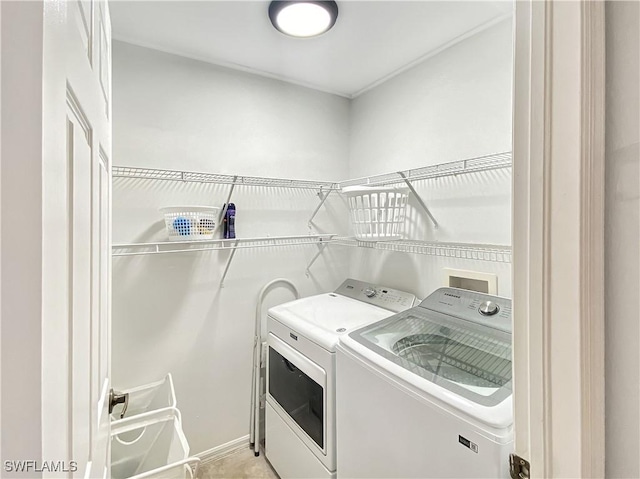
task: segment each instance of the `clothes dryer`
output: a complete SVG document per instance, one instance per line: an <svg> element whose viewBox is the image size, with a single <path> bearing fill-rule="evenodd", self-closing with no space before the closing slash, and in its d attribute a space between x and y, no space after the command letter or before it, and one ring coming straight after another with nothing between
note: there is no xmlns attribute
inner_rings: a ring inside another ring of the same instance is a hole
<svg viewBox="0 0 640 479"><path fill-rule="evenodd" d="M340 337L357 327L377 321L413 306L416 297L412 294L348 278L335 292L304 298L271 308L268 313L268 342L265 452L267 457L281 478L332 478L336 475L335 362L335 349Z"/></svg>

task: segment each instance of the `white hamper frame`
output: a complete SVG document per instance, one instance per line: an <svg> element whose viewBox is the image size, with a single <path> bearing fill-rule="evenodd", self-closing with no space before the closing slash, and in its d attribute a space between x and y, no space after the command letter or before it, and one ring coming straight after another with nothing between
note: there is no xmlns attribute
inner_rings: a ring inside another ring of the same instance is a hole
<svg viewBox="0 0 640 479"><path fill-rule="evenodd" d="M121 419L119 414L114 411L111 415L112 427L116 427L120 422L131 418L141 414L168 408L177 408L177 401L171 373L168 373L163 379L147 384L119 391L122 394L129 394L126 417ZM164 398L159 395L166 394ZM119 407L117 411L122 411Z"/></svg>
<svg viewBox="0 0 640 479"><path fill-rule="evenodd" d="M128 476L119 476L128 479L146 479L153 478L170 479L194 479L197 475L200 458L189 456L190 450L189 445L182 428L180 411L171 407L132 416L112 423L111 437L112 445L112 464L121 464L127 461L132 461L136 472ZM149 470L139 471L152 451L164 429L158 430L149 447L143 451L135 450L137 442L148 439L148 435L154 432L149 429L164 422L172 422L172 436L167 453L166 463ZM141 430L140 434L130 440L119 436L137 430ZM130 455L130 457L113 457L121 447L130 449L123 452ZM114 441L121 445L115 447ZM171 457L172 453L178 457ZM172 475L171 471L176 471Z"/></svg>

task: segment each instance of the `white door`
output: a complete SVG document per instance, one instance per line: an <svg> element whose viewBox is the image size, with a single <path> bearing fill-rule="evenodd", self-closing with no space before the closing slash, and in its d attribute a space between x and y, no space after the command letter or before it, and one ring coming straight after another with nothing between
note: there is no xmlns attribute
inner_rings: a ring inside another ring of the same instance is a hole
<svg viewBox="0 0 640 479"><path fill-rule="evenodd" d="M69 352L72 359L70 380L72 435L72 456L78 463L77 476L90 477L109 477L109 381L110 286L110 169L111 135L110 80L111 67L110 54L111 39L108 6L105 1L85 0L67 3L68 34L67 63L67 153L70 199L69 204L72 302L70 319L71 345Z"/></svg>
<svg viewBox="0 0 640 479"><path fill-rule="evenodd" d="M47 385L50 375L43 375L43 397L43 409L45 417L60 416L60 423L66 422L65 431L43 428L43 457L66 458L73 477L110 477L110 420L109 416L110 366L110 255L111 73L111 40L108 4L103 0L75 1L44 2L44 52L45 104L43 127L52 144L60 142L60 149L44 159L43 189L45 198L63 198L62 202L45 205L43 215L45 246L43 262L43 294L67 295L66 307L44 319L44 323L62 325L66 333L64 351L43 348L43 361L58 371L54 384ZM62 412L50 398L54 396L66 405ZM57 264L53 263L59 255L64 258Z"/></svg>

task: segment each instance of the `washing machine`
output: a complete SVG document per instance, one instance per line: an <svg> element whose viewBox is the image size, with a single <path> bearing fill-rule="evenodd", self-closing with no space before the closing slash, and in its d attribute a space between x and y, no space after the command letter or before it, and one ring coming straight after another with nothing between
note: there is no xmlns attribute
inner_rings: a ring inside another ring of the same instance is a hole
<svg viewBox="0 0 640 479"><path fill-rule="evenodd" d="M441 288L413 308L353 331L341 338L337 350L337 471L340 478L509 478L508 457L513 448L511 303L509 299L453 288Z"/></svg>
<svg viewBox="0 0 640 479"><path fill-rule="evenodd" d="M336 478L335 351L339 338L354 328L379 320L412 307L415 301L415 295L378 285L348 279L334 292L304 298L271 308L268 312L267 395L266 402L265 455L281 478Z"/></svg>

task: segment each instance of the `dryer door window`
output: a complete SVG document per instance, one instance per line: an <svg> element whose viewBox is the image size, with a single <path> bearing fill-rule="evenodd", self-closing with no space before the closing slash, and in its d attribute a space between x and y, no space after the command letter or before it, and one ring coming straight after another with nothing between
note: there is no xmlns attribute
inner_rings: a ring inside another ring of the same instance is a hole
<svg viewBox="0 0 640 479"><path fill-rule="evenodd" d="M269 366L268 370L269 382L269 393L287 413L308 435L320 448L324 450L324 392L322 386L316 382L296 366L292 360L286 358L270 346L269 351Z"/></svg>

